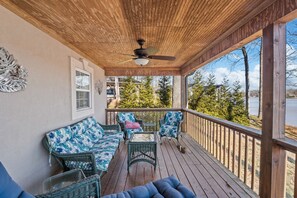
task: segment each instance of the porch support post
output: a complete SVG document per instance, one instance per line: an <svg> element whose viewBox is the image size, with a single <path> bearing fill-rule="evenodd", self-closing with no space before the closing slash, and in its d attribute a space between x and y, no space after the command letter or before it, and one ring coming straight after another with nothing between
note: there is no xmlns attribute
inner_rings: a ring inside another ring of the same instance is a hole
<svg viewBox="0 0 297 198"><path fill-rule="evenodd" d="M188 77L186 76L181 76L181 108L188 108ZM184 112L184 121L182 125L182 130L183 132L187 132L187 114L188 113Z"/></svg>
<svg viewBox="0 0 297 198"><path fill-rule="evenodd" d="M260 185L260 197L285 197L286 154L285 150L273 143L273 139L285 138L285 74L286 68L285 64L286 56L286 41L285 37L286 33L285 28L285 24L272 24L263 29L263 104L262 109L263 113L262 126L261 158Z"/></svg>
<svg viewBox="0 0 297 198"><path fill-rule="evenodd" d="M181 108L181 76L173 76L173 83L172 100L172 107L175 108Z"/></svg>

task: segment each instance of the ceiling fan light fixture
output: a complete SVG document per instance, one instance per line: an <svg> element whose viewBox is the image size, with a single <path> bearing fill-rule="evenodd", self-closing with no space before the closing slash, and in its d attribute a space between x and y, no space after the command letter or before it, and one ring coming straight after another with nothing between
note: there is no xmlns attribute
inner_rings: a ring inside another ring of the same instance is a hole
<svg viewBox="0 0 297 198"><path fill-rule="evenodd" d="M137 58L134 60L137 65L143 66L148 64L149 60L150 59L144 58Z"/></svg>

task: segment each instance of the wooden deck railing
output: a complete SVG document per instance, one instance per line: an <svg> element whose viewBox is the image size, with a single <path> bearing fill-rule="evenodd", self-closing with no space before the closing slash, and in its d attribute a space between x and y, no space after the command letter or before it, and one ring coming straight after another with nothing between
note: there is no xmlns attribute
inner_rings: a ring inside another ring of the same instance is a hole
<svg viewBox="0 0 297 198"><path fill-rule="evenodd" d="M191 110L184 110L186 117L186 127L187 133L227 168L231 171L246 184L257 193L259 193L259 181L260 167L261 131L224 120L216 118Z"/></svg>
<svg viewBox="0 0 297 198"><path fill-rule="evenodd" d="M243 126L239 124L216 118L188 109L177 109L158 108L140 109L106 109L106 124L116 124L116 114L119 112L134 112L137 118L142 119L146 123L145 130L150 131L159 131L159 120L164 116L167 111L183 111L185 119L182 127L184 132L185 132L198 142L201 146L209 152L222 164L231 171L247 185L259 195L259 190L261 142L261 131L253 128ZM297 159L297 141L288 138L273 140L273 144L280 146L287 151L287 168L286 191L286 196L289 197L297 196L297 167L295 163Z"/></svg>

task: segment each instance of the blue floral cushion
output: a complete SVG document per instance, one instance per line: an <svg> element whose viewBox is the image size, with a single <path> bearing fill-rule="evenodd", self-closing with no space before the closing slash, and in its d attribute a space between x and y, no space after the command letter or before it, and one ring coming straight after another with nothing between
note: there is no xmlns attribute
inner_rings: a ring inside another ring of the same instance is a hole
<svg viewBox="0 0 297 198"><path fill-rule="evenodd" d="M71 141L64 142L63 144L60 144L54 147L53 146L53 150L59 153L78 153L88 151L88 148L83 145L79 144L74 141L71 140Z"/></svg>
<svg viewBox="0 0 297 198"><path fill-rule="evenodd" d="M127 134L127 138L130 139L133 133L134 134L136 132L143 132L143 130L141 127L137 129L126 129Z"/></svg>
<svg viewBox="0 0 297 198"><path fill-rule="evenodd" d="M77 135L81 135L81 134L85 133L86 129L85 125L81 122L79 122L71 126L71 131L72 129L73 134Z"/></svg>
<svg viewBox="0 0 297 198"><path fill-rule="evenodd" d="M169 125L178 126L178 125L183 119L183 113L179 111L178 112L174 112L170 111L171 112L167 112L165 116L165 125Z"/></svg>
<svg viewBox="0 0 297 198"><path fill-rule="evenodd" d="M103 135L101 131L99 131L95 126L91 126L93 127L87 129L85 133L85 135L89 136L89 138L93 141L91 142L95 143L99 141L99 139L101 139Z"/></svg>
<svg viewBox="0 0 297 198"><path fill-rule="evenodd" d="M178 127L176 126L167 125L163 124L160 128L159 134L161 135L159 136L165 136L172 137L176 138L177 136Z"/></svg>
<svg viewBox="0 0 297 198"><path fill-rule="evenodd" d="M96 164L96 168L99 170L103 171L107 171L108 167L109 164L112 159L114 153L115 152L102 149L98 149L95 153ZM92 164L88 162L67 161L66 161L65 164L65 165L71 169L78 168L84 170L92 170Z"/></svg>
<svg viewBox="0 0 297 198"><path fill-rule="evenodd" d="M72 138L73 139L71 140L77 144L83 145L88 148L92 148L94 144L93 141L92 137L86 134L82 134L80 135L76 135L76 136Z"/></svg>
<svg viewBox="0 0 297 198"><path fill-rule="evenodd" d="M90 117L87 118L82 121L84 125L86 128L90 128L96 124L97 123L95 119L96 118Z"/></svg>
<svg viewBox="0 0 297 198"><path fill-rule="evenodd" d="M97 123L93 126L97 129L98 133L101 133L99 134L104 135L105 131L104 133L104 129L100 126L101 125Z"/></svg>
<svg viewBox="0 0 297 198"><path fill-rule="evenodd" d="M135 118L134 113L129 112L127 113L123 113L119 112L118 114L118 118L120 122L125 123L125 121L135 122Z"/></svg>
<svg viewBox="0 0 297 198"><path fill-rule="evenodd" d="M117 148L119 145L120 144L116 141L113 141L101 139L96 145L95 143L91 149L91 151L97 151L98 149L102 149L108 151L112 151L113 155L115 153Z"/></svg>
<svg viewBox="0 0 297 198"><path fill-rule="evenodd" d="M62 144L70 139L71 139L72 134L71 130L69 126L65 127L51 131L50 132L46 134L48 141L51 146L51 147L55 147L57 145Z"/></svg>

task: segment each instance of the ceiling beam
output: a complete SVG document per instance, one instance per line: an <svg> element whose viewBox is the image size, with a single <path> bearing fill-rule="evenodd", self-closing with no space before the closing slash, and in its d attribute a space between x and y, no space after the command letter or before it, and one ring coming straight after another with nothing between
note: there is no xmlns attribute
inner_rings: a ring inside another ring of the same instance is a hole
<svg viewBox="0 0 297 198"><path fill-rule="evenodd" d="M148 67L142 66L144 67L138 66L140 67L126 68L121 68L123 67L115 68L110 68L106 67L105 70L105 76L177 76L181 75L180 68L174 67Z"/></svg>
<svg viewBox="0 0 297 198"><path fill-rule="evenodd" d="M282 20L286 17L287 20L293 18L285 16L287 15L291 13L296 13L297 5L297 0L277 0L272 4L260 13L238 29L232 33L223 40L218 43L212 47L202 54L200 54L193 59L182 66L181 71L181 75L186 75L192 72L215 59L249 42L262 35L262 29L266 27L276 21Z"/></svg>
<svg viewBox="0 0 297 198"><path fill-rule="evenodd" d="M56 40L60 42L64 45L68 47L83 57L87 59L103 69L103 67L98 64L95 60L72 44L67 41L57 33L57 32L50 28L46 26L41 22L39 21L23 10L21 9L17 6L11 1L7 0L2 0L0 1L0 5L1 5L15 14L34 26L38 29L49 35Z"/></svg>

